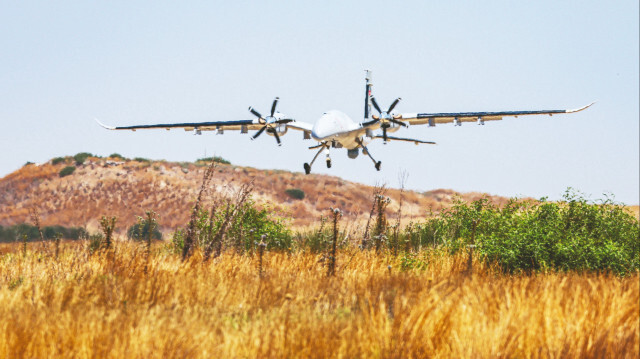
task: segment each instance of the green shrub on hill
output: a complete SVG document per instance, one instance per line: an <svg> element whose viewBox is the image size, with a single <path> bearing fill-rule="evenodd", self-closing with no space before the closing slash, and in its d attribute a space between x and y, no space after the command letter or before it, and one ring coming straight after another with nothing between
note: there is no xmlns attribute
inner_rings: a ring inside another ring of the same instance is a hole
<svg viewBox="0 0 640 359"><path fill-rule="evenodd" d="M216 162L216 163L225 164L231 164L231 162L223 158L218 156L213 156L215 157L209 157L201 158L196 161L196 163L201 162L208 163L212 161L212 160Z"/></svg>
<svg viewBox="0 0 640 359"><path fill-rule="evenodd" d="M304 199L305 195L304 191L300 189L296 188L289 188L291 189L286 189L285 192L288 196L294 199L300 200Z"/></svg>
<svg viewBox="0 0 640 359"><path fill-rule="evenodd" d="M65 157L56 157L56 158L51 159L52 165L56 165L67 161L67 158Z"/></svg>
<svg viewBox="0 0 640 359"><path fill-rule="evenodd" d="M76 167L74 166L67 166L58 172L60 177L64 177L70 175L75 171Z"/></svg>
<svg viewBox="0 0 640 359"><path fill-rule="evenodd" d="M123 161L127 160L126 158L121 155L117 153L112 153L113 154L109 155L109 158L118 159Z"/></svg>
<svg viewBox="0 0 640 359"><path fill-rule="evenodd" d="M94 156L90 153L84 152L82 152L73 156L74 159L77 165L82 165L86 160L88 158Z"/></svg>

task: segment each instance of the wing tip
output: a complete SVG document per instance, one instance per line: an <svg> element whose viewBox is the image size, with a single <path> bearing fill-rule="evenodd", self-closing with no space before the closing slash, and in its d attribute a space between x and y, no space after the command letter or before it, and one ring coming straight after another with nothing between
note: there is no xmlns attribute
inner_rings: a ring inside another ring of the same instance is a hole
<svg viewBox="0 0 640 359"><path fill-rule="evenodd" d="M565 111L568 113L573 113L582 111L590 107L598 101L594 101L589 104L585 106L575 109Z"/></svg>
<svg viewBox="0 0 640 359"><path fill-rule="evenodd" d="M93 119L102 127L109 130L114 130L117 128L115 127L104 124L101 122L96 118Z"/></svg>

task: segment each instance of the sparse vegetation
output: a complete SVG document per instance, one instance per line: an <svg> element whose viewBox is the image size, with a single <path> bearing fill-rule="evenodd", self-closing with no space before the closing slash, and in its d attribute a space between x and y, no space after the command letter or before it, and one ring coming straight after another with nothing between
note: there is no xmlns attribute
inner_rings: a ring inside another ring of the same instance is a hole
<svg viewBox="0 0 640 359"><path fill-rule="evenodd" d="M94 156L90 153L85 152L81 152L73 156L76 165L81 165L85 162L87 158L92 157Z"/></svg>
<svg viewBox="0 0 640 359"><path fill-rule="evenodd" d="M56 157L51 160L52 165L56 165L58 164L67 162L67 158L65 157Z"/></svg>
<svg viewBox="0 0 640 359"><path fill-rule="evenodd" d="M123 161L124 161L128 159L124 157L118 153L111 153L113 154L109 155L109 158L117 159Z"/></svg>
<svg viewBox="0 0 640 359"><path fill-rule="evenodd" d="M70 175L75 171L76 167L74 166L67 166L58 172L60 177L64 177Z"/></svg>
<svg viewBox="0 0 640 359"><path fill-rule="evenodd" d="M213 156L215 157L209 157L201 158L196 161L196 163L200 162L205 164L210 162L213 161L219 164L231 164L231 162L223 158L218 156Z"/></svg>
<svg viewBox="0 0 640 359"><path fill-rule="evenodd" d="M288 188L290 189L286 189L285 192L288 196L294 199L301 200L305 198L305 194L303 190L296 188Z"/></svg>

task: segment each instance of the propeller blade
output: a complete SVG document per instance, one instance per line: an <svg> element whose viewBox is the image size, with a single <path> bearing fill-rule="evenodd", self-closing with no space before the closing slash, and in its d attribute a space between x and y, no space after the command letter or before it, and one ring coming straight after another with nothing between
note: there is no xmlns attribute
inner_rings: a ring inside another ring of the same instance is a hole
<svg viewBox="0 0 640 359"><path fill-rule="evenodd" d="M267 127L266 125L264 126L253 136L252 135L252 140L254 140L258 137L264 132Z"/></svg>
<svg viewBox="0 0 640 359"><path fill-rule="evenodd" d="M276 129L273 129L273 133L276 140L278 144L278 146L281 146L281 141Z"/></svg>
<svg viewBox="0 0 640 359"><path fill-rule="evenodd" d="M395 107L401 99L402 98L397 98L390 106L387 112L387 113L391 113L391 112Z"/></svg>
<svg viewBox="0 0 640 359"><path fill-rule="evenodd" d="M262 115L253 108L251 107L249 107L249 110L250 112L261 120L261 122L265 120L264 119Z"/></svg>
<svg viewBox="0 0 640 359"><path fill-rule="evenodd" d="M407 127L407 124L398 120L393 119L389 119L390 122L400 125L404 127Z"/></svg>
<svg viewBox="0 0 640 359"><path fill-rule="evenodd" d="M271 117L273 117L275 112L276 107L279 99L280 98L276 97L273 102L272 104L271 113Z"/></svg>
<svg viewBox="0 0 640 359"><path fill-rule="evenodd" d="M383 113L382 112L380 108L375 99L375 97L371 97L371 101L375 108L379 113Z"/></svg>
<svg viewBox="0 0 640 359"><path fill-rule="evenodd" d="M362 123L363 128L364 127L368 127L366 126L372 125L378 122L379 120L379 118L375 118L375 116L373 120Z"/></svg>

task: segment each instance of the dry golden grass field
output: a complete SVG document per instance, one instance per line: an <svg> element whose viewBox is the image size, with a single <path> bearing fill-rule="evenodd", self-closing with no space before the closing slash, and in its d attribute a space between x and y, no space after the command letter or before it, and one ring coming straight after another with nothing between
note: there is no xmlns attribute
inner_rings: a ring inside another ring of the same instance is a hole
<svg viewBox="0 0 640 359"><path fill-rule="evenodd" d="M7 358L318 358L330 357L347 358L489 358L496 357L539 358L637 358L639 354L639 274L622 277L605 275L549 272L531 275L508 275L474 261L472 274L466 272L466 257L428 250L420 254L428 265L425 269L401 270L400 257L369 251L347 250L337 253L337 275L329 278L322 256L302 253L265 252L260 276L259 256L237 255L231 250L204 264L198 251L185 263L164 244L155 244L148 259L142 244L116 240L114 249L90 254L82 241L64 243L56 260L51 243L46 251L38 243L29 243L26 254L20 244L4 245L0 258L0 357Z"/></svg>

